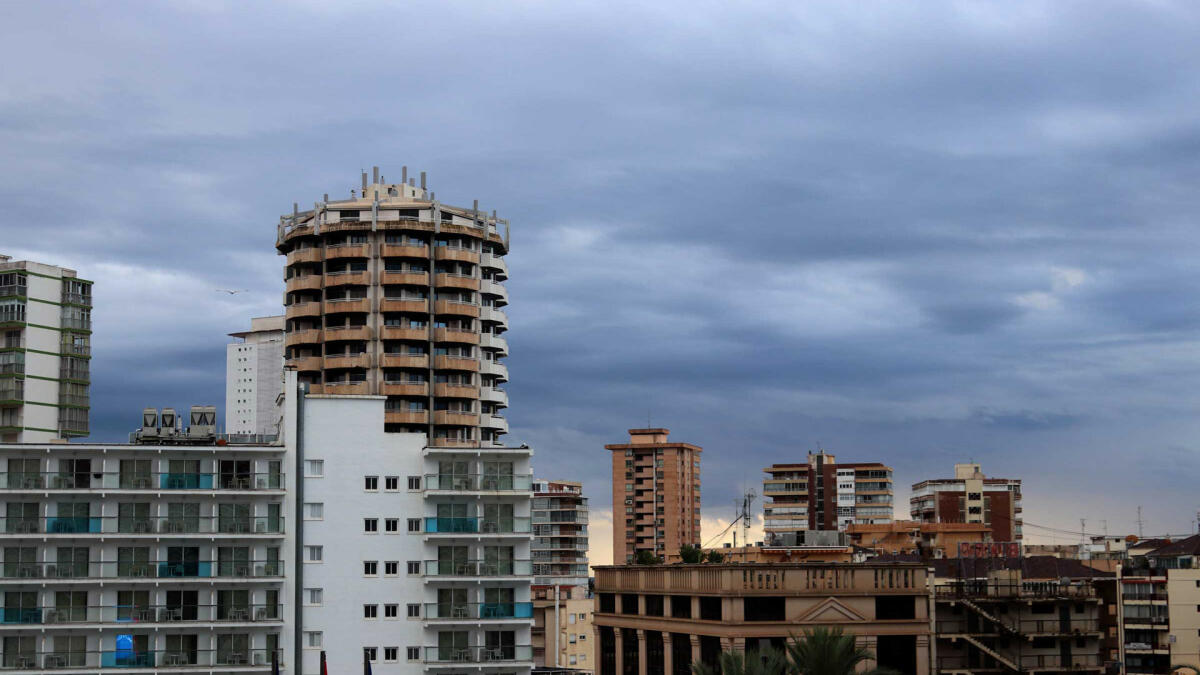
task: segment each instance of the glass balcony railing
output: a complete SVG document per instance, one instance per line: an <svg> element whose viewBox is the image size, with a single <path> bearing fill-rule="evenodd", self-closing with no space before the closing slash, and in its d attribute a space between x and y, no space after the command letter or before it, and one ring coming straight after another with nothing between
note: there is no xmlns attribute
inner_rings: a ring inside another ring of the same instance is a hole
<svg viewBox="0 0 1200 675"><path fill-rule="evenodd" d="M445 620L463 619L468 620L493 619L519 619L532 618L532 602L509 602L505 603L425 603L425 619Z"/></svg>
<svg viewBox="0 0 1200 675"><path fill-rule="evenodd" d="M67 490L78 489L117 489L174 490L178 489L243 491L274 490L283 490L285 476L281 473L247 473L243 474L205 473L176 473L66 472L0 472L0 490L41 489ZM4 385L0 381L0 399L3 399Z"/></svg>
<svg viewBox="0 0 1200 675"><path fill-rule="evenodd" d="M112 623L116 624L133 623L239 622L246 623L280 621L282 616L279 605L251 604L237 605L233 604L197 605L185 604L169 605L121 605L85 606L81 605L27 608L5 608L0 616L5 624L39 624Z"/></svg>
<svg viewBox="0 0 1200 675"><path fill-rule="evenodd" d="M201 561L86 561L51 563L37 563L5 562L0 565L0 580L59 579L183 578L208 578L217 577L250 578L283 577L284 563L278 560L218 561Z"/></svg>
<svg viewBox="0 0 1200 675"><path fill-rule="evenodd" d="M500 645L498 646L469 646L459 647L447 646L425 647L424 652L424 660L428 663L453 663L470 664L504 662L517 662L532 661L532 645Z"/></svg>
<svg viewBox="0 0 1200 675"><path fill-rule="evenodd" d="M425 522L425 532L439 534L469 533L490 534L523 534L531 532L530 518L526 517L492 518L480 517L426 517Z"/></svg>
<svg viewBox="0 0 1200 675"><path fill-rule="evenodd" d="M209 516L137 518L114 516L89 517L0 518L0 535L45 534L126 534L130 535L165 534L278 535L285 533L283 516Z"/></svg>
<svg viewBox="0 0 1200 675"><path fill-rule="evenodd" d="M466 474L426 474L425 479L426 489L432 491L504 491L527 492L532 490L532 474L506 475Z"/></svg>
<svg viewBox="0 0 1200 675"><path fill-rule="evenodd" d="M531 560L436 560L424 562L424 575L429 576L461 576L484 577L522 576L528 576L532 574Z"/></svg>

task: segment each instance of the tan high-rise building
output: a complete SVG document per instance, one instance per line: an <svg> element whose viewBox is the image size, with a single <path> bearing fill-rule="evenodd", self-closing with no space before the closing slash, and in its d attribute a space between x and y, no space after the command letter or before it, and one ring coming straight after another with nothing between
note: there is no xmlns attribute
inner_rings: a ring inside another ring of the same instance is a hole
<svg viewBox="0 0 1200 675"><path fill-rule="evenodd" d="M425 433L439 447L473 447L498 445L509 426L500 413L507 405L507 393L499 387L509 378L502 360L507 354L506 291L502 282L507 278L508 222L473 207L455 207L440 203L426 188L422 172L419 186L404 173L400 183L386 183L376 167L372 181L363 173L361 190L351 190L351 199L330 201L327 196L310 209L281 218L276 249L287 257L285 362L314 393L387 395L385 431Z"/></svg>
<svg viewBox="0 0 1200 675"><path fill-rule="evenodd" d="M613 527L613 559L616 564L632 561L638 551L646 551L661 557L677 552L684 545L700 546L700 446L668 441L669 430L664 428L629 429L629 443L605 445L612 453Z"/></svg>

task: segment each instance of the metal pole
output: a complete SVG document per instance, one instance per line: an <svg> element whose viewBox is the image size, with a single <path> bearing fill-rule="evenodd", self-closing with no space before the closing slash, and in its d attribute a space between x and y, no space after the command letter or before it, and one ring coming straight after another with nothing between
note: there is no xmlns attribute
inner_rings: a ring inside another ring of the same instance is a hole
<svg viewBox="0 0 1200 675"><path fill-rule="evenodd" d="M559 618L559 597L560 587L557 581L554 585L554 650L554 667L558 668L560 655L559 648L560 619Z"/></svg>

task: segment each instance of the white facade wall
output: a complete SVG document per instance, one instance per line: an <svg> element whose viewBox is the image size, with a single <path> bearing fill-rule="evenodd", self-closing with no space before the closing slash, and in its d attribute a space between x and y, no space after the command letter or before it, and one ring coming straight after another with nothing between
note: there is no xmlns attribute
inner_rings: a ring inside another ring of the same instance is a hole
<svg viewBox="0 0 1200 675"><path fill-rule="evenodd" d="M281 415L278 399L283 390L284 334L282 316L254 318L251 331L231 334L242 339L227 346L225 415L228 434L278 434Z"/></svg>
<svg viewBox="0 0 1200 675"><path fill-rule="evenodd" d="M226 426L228 433L243 434L254 434L259 425L258 414L258 345L250 343L236 343L227 345L226 399L225 407L226 415Z"/></svg>

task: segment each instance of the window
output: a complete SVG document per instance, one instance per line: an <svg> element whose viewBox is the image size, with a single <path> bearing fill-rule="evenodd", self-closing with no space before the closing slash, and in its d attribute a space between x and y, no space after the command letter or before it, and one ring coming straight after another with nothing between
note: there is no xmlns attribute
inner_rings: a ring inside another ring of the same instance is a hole
<svg viewBox="0 0 1200 675"><path fill-rule="evenodd" d="M398 618L398 604L384 604L384 618Z"/></svg>
<svg viewBox="0 0 1200 675"><path fill-rule="evenodd" d="M323 633L320 631L304 631L304 644L306 648L319 648L323 646Z"/></svg>
<svg viewBox="0 0 1200 675"><path fill-rule="evenodd" d="M398 647L384 647L384 662L394 662L398 660Z"/></svg>
<svg viewBox="0 0 1200 675"><path fill-rule="evenodd" d="M363 619L376 619L378 615L378 605L368 604L363 606Z"/></svg>
<svg viewBox="0 0 1200 675"><path fill-rule="evenodd" d="M323 520L323 503L304 503L304 516L305 520Z"/></svg>
<svg viewBox="0 0 1200 675"><path fill-rule="evenodd" d="M407 561L407 573L410 575L420 575L420 561Z"/></svg>
<svg viewBox="0 0 1200 675"><path fill-rule="evenodd" d="M407 606L407 618L420 618L420 605L417 603L408 603Z"/></svg>
<svg viewBox="0 0 1200 675"><path fill-rule="evenodd" d="M323 477L323 460L305 460L305 477Z"/></svg>
<svg viewBox="0 0 1200 675"><path fill-rule="evenodd" d="M364 575L371 576L376 576L378 573L378 561L364 561L363 566L363 571Z"/></svg>
<svg viewBox="0 0 1200 675"><path fill-rule="evenodd" d="M398 484L399 476L386 476L385 479L385 490L390 491L398 491Z"/></svg>
<svg viewBox="0 0 1200 675"><path fill-rule="evenodd" d="M420 659L420 647L413 647L411 646L406 648L406 659L410 661L415 661Z"/></svg>
<svg viewBox="0 0 1200 675"><path fill-rule="evenodd" d="M408 490L421 490L421 476L408 476Z"/></svg>
<svg viewBox="0 0 1200 675"><path fill-rule="evenodd" d="M373 647L364 647L364 658L369 661L377 661L377 648Z"/></svg>
<svg viewBox="0 0 1200 675"><path fill-rule="evenodd" d="M305 546L305 562L323 562L323 546Z"/></svg>
<svg viewBox="0 0 1200 675"><path fill-rule="evenodd" d="M378 476L366 476L364 480L364 489L367 491L378 491Z"/></svg>
<svg viewBox="0 0 1200 675"><path fill-rule="evenodd" d="M304 599L306 604L309 605L320 606L323 602L323 589L319 588L308 588L304 590Z"/></svg>
<svg viewBox="0 0 1200 675"><path fill-rule="evenodd" d="M385 575L390 576L394 576L398 575L398 561L385 561L384 565Z"/></svg>
<svg viewBox="0 0 1200 675"><path fill-rule="evenodd" d="M407 521L407 529L409 533L416 532L421 532L421 522L419 518L409 518Z"/></svg>
<svg viewBox="0 0 1200 675"><path fill-rule="evenodd" d="M364 519L364 532L369 533L378 533L378 519L374 518Z"/></svg>
<svg viewBox="0 0 1200 675"><path fill-rule="evenodd" d="M394 533L398 532L398 518L390 518L385 520L385 532L390 533Z"/></svg>

